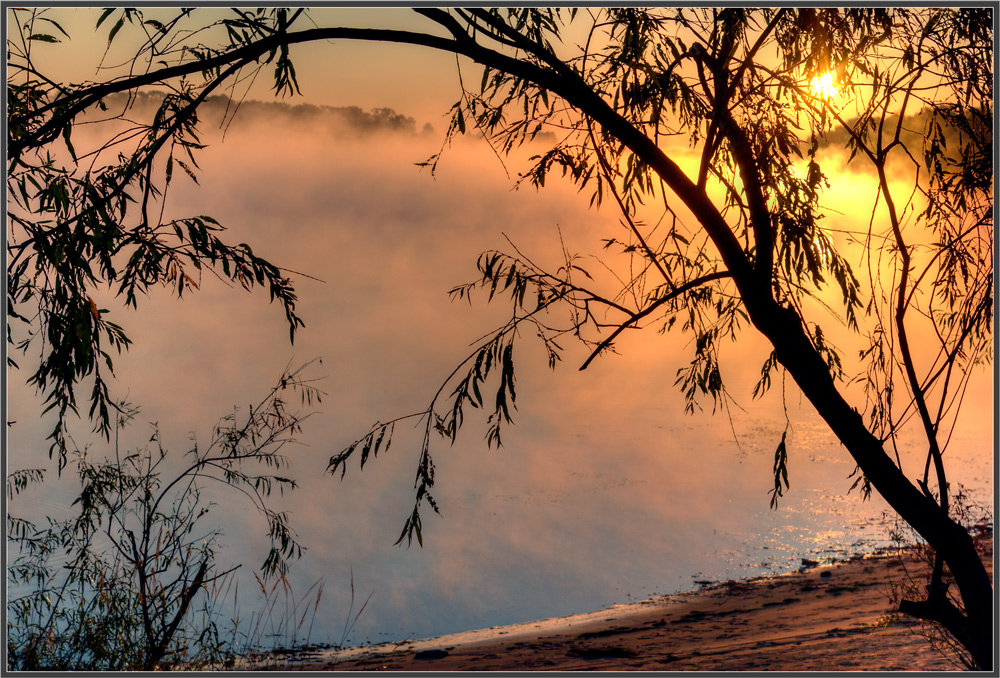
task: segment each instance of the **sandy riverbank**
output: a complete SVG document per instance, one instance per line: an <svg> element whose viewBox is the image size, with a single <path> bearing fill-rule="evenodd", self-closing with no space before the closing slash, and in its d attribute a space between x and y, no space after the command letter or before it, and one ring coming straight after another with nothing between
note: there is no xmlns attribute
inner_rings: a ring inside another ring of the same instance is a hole
<svg viewBox="0 0 1000 678"><path fill-rule="evenodd" d="M316 671L340 670L425 671L632 670L647 671L750 670L818 671L835 670L959 670L949 652L934 648L926 637L931 627L908 618L896 619L891 613L893 588L927 571L909 554L860 558L828 566L806 567L792 574L746 582L731 582L593 613L421 640L339 652L314 652L272 658L259 668ZM986 545L992 558L992 541Z"/></svg>

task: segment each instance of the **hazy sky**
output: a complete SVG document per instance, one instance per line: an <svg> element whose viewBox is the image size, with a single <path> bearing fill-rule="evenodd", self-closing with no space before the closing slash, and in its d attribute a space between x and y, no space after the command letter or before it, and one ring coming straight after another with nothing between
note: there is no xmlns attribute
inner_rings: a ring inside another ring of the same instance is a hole
<svg viewBox="0 0 1000 678"><path fill-rule="evenodd" d="M360 473L353 462L345 481L323 474L329 457L363 434L371 423L423 409L439 383L479 338L505 320L503 307L449 302L447 290L476 277L475 259L485 248L508 248L504 234L541 264L559 266L561 240L597 272L602 237L622 234L617 214L609 206L597 212L568 182L551 181L543 191L512 190L512 181L482 140L461 139L447 152L436 177L414 166L440 149L448 108L458 97L454 58L413 47L314 45L295 58L303 96L288 103L391 108L415 119L414 131L359 132L335 121L319 130L304 126L286 111L264 107L234 124L225 135L207 133L209 148L200 154L201 186L175 181L169 214L211 214L229 228L229 241L252 243L255 253L314 278L296 278L305 326L291 347L282 313L262 292L246 293L205 276L201 290L180 300L158 289L133 312L110 300L103 304L136 342L117 362L117 390L144 409L128 441L148 440L146 421L159 421L167 449L185 451L192 433L205 441L216 419L263 396L285 365L323 357L313 372L329 396L306 423L292 470L303 486L286 501L308 554L295 570L300 592L319 577L327 579L320 640L339 640L351 574L360 597L375 592L353 639L416 636L574 612L689 586L694 576L731 577L794 565L801 553L820 553L866 538L877 541L878 500L862 506L856 494L845 497L853 464L789 384L791 490L777 513L768 509L773 453L784 424L779 389L756 403L749 396L768 349L750 330L723 354L729 386L746 412L686 417L673 379L690 358L689 337L627 332L616 345L622 355L608 355L579 373L586 352L573 345L554 374L528 336L517 349L519 414L503 451L488 450L474 417L453 448L435 446L443 519L426 514L425 549L392 547L411 505L416 446L402 426L391 452ZM960 461L953 477L989 497L992 402L991 374L979 373L951 452ZM38 403L23 385L26 371L9 373L10 467L42 463L49 421L37 422ZM830 155L832 225L867 223L874 198L869 177ZM233 558L260 562L263 523L222 494L217 509ZM65 10L75 52L99 62L104 38L86 29L99 10ZM32 500L47 509L69 503L49 486ZM356 18L398 21L399 10L364 10ZM85 78L95 77L83 56L66 60ZM923 457L918 443L902 451L910 467ZM429 121L437 133L419 133Z"/></svg>
<svg viewBox="0 0 1000 678"><path fill-rule="evenodd" d="M455 69L456 59L453 55L413 46L389 44L368 44L347 41L336 44L331 42L297 45L292 53L303 100L319 105L357 105L363 108L390 107L421 118L442 116L461 94ZM66 73L66 79L75 82L103 79L108 71L122 73L114 68L128 61L130 41L142 34L126 25L108 49L107 38L113 19L108 19L98 30L93 28L102 11L94 8L56 8L45 15L59 22L72 38L57 44L34 43L34 58L44 67ZM317 25L373 26L425 31L432 24L407 8L316 8L309 10ZM253 84L250 98L270 98L271 72L267 68ZM184 24L192 29L208 18L219 18L229 10L201 8ZM145 8L148 17L165 19L176 13L175 9ZM312 24L302 19L300 29L311 28Z"/></svg>

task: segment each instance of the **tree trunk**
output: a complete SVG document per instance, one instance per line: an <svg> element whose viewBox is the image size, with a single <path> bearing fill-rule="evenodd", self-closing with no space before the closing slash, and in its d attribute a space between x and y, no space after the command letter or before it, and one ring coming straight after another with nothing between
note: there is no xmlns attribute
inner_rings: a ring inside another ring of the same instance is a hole
<svg viewBox="0 0 1000 678"><path fill-rule="evenodd" d="M743 294L753 323L773 344L778 359L851 455L867 478L888 504L944 558L959 589L966 615L955 615L955 610L945 598L901 606L901 611L923 612L918 616L940 622L965 646L981 669L992 670L993 638L992 582L968 532L949 517L935 501L923 493L907 478L886 453L881 442L865 426L861 415L844 400L831 377L827 366L810 341L797 314L760 295Z"/></svg>
<svg viewBox="0 0 1000 678"><path fill-rule="evenodd" d="M384 40L418 44L464 55L479 63L530 80L539 87L559 95L603 127L651 167L692 212L711 239L738 288L754 325L773 343L777 357L857 463L863 473L894 510L943 556L958 586L965 608L965 628L950 629L965 646L982 669L992 670L992 583L968 533L909 481L886 454L881 442L865 427L861 415L851 408L839 393L827 367L806 334L797 314L776 304L770 292L770 270L754 270L741 245L708 195L691 181L678 165L660 150L654 141L622 116L572 70L558 64L554 55L550 61L551 70L483 48L447 18L429 9L424 13L450 30L455 40L396 32L370 32L342 28L321 37ZM295 41L304 40L308 31L298 34ZM310 34L311 40L322 36Z"/></svg>
<svg viewBox="0 0 1000 678"><path fill-rule="evenodd" d="M959 589L965 609L964 627L956 627L950 614L939 615L937 619L968 649L975 662L984 670L992 670L992 609L993 589L991 580L968 532L949 517L934 500L925 495L911 483L886 453L881 442L866 427L860 414L844 400L830 375L828 367L805 332L801 319L794 311L781 307L772 297L770 274L763 276L751 266L740 244L705 192L693 185L680 168L649 139L585 87L563 86L542 85L559 93L597 121L652 167L693 213L712 240L738 288L754 325L771 343L779 360L851 455L872 485L895 511L943 556Z"/></svg>

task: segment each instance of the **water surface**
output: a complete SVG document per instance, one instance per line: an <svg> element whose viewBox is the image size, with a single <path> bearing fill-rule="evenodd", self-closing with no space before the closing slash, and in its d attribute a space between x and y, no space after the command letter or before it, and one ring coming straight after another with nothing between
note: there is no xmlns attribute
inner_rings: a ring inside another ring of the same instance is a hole
<svg viewBox="0 0 1000 678"><path fill-rule="evenodd" d="M307 324L292 348L280 311L261 294L248 295L206 276L201 291L180 301L155 291L137 314L108 304L136 341L133 349L118 361L120 393L144 408L137 424L124 435L123 446L148 441L147 421L159 421L165 446L177 455L189 447L192 434L205 442L216 419L263 396L286 364L324 358L312 371L328 394L291 452L299 490L280 500L307 551L289 576L298 596L319 580L326 582L310 638L313 642L356 643L415 638L578 613L695 587L701 582L788 572L806 559L827 560L888 545L896 525L877 496L866 502L849 490L855 465L789 383L783 406L780 386L759 402L749 397L767 348L749 332L724 353L727 383L738 401L726 412L683 415L683 401L673 382L690 358L689 337L647 331L623 335L618 350L579 372L587 351L572 346L554 374L529 335L516 348L518 412L501 451L486 448L483 423L473 416L453 447L435 444L440 517L425 509L422 547L393 547L411 507L419 432L400 426L391 451L360 472L353 463L343 482L325 473L327 460L378 421L422 410L441 381L484 333L504 322L504 307L448 302L447 290L476 276L474 261L482 249L507 246L504 234L547 266L561 264L560 237L571 251L600 252L600 238L619 226L614 212L587 210L587 200L565 185L513 192L501 166L473 142L451 149L436 179L412 166L438 150L437 136L313 137L271 124L266 144L260 128L231 128L227 141L204 152L202 188L177 185L175 211L211 214L232 228L232 240L251 242L256 253L321 280L299 279L300 311ZM977 377L948 454L952 478L984 506L993 503L991 374ZM266 553L265 525L250 507L214 487L212 517L224 531L222 562L260 563ZM37 421L38 403L11 372L10 468L45 464L47 421ZM50 514L67 508L74 488L69 478L24 495L25 511ZM789 425L790 487L774 511L769 507L774 449ZM906 472L918 475L923 445L911 433L900 449ZM245 566L239 600L244 617L261 605ZM343 632L367 598L367 605L346 637Z"/></svg>

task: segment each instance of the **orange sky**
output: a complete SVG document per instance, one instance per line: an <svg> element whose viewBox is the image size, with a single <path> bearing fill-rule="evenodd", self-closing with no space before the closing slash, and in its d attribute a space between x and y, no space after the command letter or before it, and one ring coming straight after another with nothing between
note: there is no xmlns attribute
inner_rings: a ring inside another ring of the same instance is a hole
<svg viewBox="0 0 1000 678"><path fill-rule="evenodd" d="M461 94L455 74L455 56L413 46L386 44L344 43L307 44L294 47L292 54L302 94L294 100L333 106L356 105L363 108L390 107L422 118L443 116ZM97 70L102 61L106 67L122 64L129 58L129 41L139 34L124 27L104 57L111 18L95 31L94 25L102 12L97 8L59 8L44 15L60 23L72 38L57 44L35 43L35 57L42 67L65 73L68 80L78 82L107 76ZM379 8L329 8L316 7L309 11L319 25L353 25L422 30L431 23L407 9ZM255 83L249 98L271 99L268 70ZM188 25L193 27L205 19L218 17L228 11L201 7L191 18ZM176 10L159 10L143 9L151 18L172 16ZM312 25L303 19L301 29Z"/></svg>

